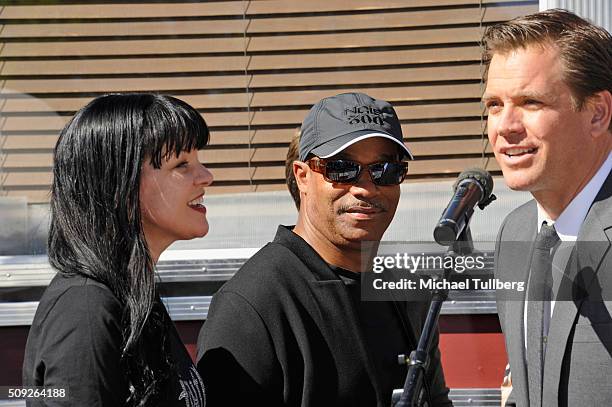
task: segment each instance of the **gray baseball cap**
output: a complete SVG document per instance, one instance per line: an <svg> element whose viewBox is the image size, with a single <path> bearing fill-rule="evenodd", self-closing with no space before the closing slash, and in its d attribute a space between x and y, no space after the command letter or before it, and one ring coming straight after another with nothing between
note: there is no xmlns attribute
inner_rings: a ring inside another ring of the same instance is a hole
<svg viewBox="0 0 612 407"><path fill-rule="evenodd" d="M406 156L413 160L411 152L404 143L400 122L394 109L388 102L375 99L363 93L345 93L323 99L313 106L302 123L299 148L299 159L303 162L310 153L321 158L328 158L362 140L373 137L384 137L394 142L400 147L400 151Z"/></svg>

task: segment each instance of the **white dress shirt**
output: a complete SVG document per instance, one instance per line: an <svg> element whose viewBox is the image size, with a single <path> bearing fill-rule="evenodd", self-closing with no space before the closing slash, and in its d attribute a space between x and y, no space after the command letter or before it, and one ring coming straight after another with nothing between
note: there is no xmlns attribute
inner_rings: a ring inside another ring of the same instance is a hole
<svg viewBox="0 0 612 407"><path fill-rule="evenodd" d="M537 219L538 217L537 231L539 232L543 222L546 221L548 225L553 225L561 241L561 247L565 250L570 250L576 240L583 222L595 198L606 180L612 169L612 153L610 153L605 161L597 172L585 186L572 200L555 221L551 220L550 217L541 206L537 203ZM545 304L543 327L544 335L547 335L548 330L555 306L555 301L550 301ZM528 301L526 297L524 310L525 346L526 348L527 334L527 305ZM563 273L565 270L553 270L553 274L556 273Z"/></svg>

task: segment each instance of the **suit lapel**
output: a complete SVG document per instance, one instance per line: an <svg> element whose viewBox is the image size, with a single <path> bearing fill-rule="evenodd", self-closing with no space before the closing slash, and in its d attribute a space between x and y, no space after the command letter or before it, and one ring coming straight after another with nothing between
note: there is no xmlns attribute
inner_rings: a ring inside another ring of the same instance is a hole
<svg viewBox="0 0 612 407"><path fill-rule="evenodd" d="M578 310L582 300L575 301L556 301L552 319L550 323L548 335L549 340L547 344L544 364L543 385L543 395L542 406L558 406L558 392L561 376L562 365L569 335L575 323L578 314ZM575 275L577 270L577 266L576 249L574 249L566 267L565 274L567 278L564 277L559 288L559 293L572 291L572 279L568 273Z"/></svg>
<svg viewBox="0 0 612 407"><path fill-rule="evenodd" d="M566 352L570 335L578 317L579 311L584 299L600 268L601 261L610 248L610 239L612 232L612 175L610 173L588 212L577 239L576 245L565 270L565 276L561 282L554 310L549 329L549 341L547 346L544 370L544 390L543 406L558 406L558 391L561 377L563 360Z"/></svg>
<svg viewBox="0 0 612 407"><path fill-rule="evenodd" d="M507 281L525 282L525 288L527 284L532 254L531 255L532 246L537 230L537 212L534 200L517 217L517 222L506 226L508 230L503 234L514 241L500 243L507 248L502 247L499 253L503 252L504 264L500 265L497 278ZM519 405L528 405L528 390L525 351L524 315L525 299L527 287L518 298L514 297L503 302L505 320L503 324L504 333L511 370L513 387L513 397ZM498 301L503 299L498 297Z"/></svg>
<svg viewBox="0 0 612 407"><path fill-rule="evenodd" d="M525 297L528 288L523 291L521 298L507 303L507 317L508 323L505 325L510 328L507 344L509 348L510 361L513 383L521 383L518 387L525 390L524 399L528 400L528 387L526 366L524 321ZM525 256L525 252L517 253L516 262L516 272L514 281L524 281L527 288L527 284L532 254L530 248L528 256Z"/></svg>

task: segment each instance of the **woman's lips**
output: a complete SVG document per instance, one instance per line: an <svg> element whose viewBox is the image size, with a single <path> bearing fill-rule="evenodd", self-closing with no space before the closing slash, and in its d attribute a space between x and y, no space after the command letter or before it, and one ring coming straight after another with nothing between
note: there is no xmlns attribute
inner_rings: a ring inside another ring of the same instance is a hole
<svg viewBox="0 0 612 407"><path fill-rule="evenodd" d="M191 206L191 205L189 206L190 208L203 214L206 214L206 207L203 205L199 204L197 205Z"/></svg>
<svg viewBox="0 0 612 407"><path fill-rule="evenodd" d="M201 213L206 214L206 208L203 203L204 199L204 194L201 194L196 198L189 202L188 205L190 208L195 210Z"/></svg>

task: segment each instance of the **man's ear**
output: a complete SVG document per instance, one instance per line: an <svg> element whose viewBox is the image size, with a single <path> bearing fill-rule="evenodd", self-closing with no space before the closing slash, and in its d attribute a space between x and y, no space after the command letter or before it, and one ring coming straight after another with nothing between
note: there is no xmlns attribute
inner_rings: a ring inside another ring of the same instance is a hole
<svg viewBox="0 0 612 407"><path fill-rule="evenodd" d="M296 183L300 192L304 193L307 191L307 187L309 179L309 175L310 169L306 163L299 161L293 161L293 172Z"/></svg>
<svg viewBox="0 0 612 407"><path fill-rule="evenodd" d="M594 137L598 137L601 135L608 135L610 130L610 125L612 118L612 95L609 91L605 90L596 93L586 102L590 104L590 108L593 113L591 121L591 133Z"/></svg>

